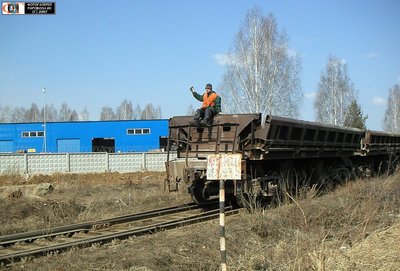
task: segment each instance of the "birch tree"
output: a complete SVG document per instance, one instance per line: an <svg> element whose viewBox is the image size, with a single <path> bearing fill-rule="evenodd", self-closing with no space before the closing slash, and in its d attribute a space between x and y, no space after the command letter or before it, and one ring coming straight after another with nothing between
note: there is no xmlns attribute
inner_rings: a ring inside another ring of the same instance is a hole
<svg viewBox="0 0 400 271"><path fill-rule="evenodd" d="M142 112L141 108L139 104L136 104L136 105L133 111L133 119L135 120L139 120L141 117Z"/></svg>
<svg viewBox="0 0 400 271"><path fill-rule="evenodd" d="M132 102L127 100L128 99L124 99L121 103L117 108L116 113L116 118L119 120L129 120L133 119L133 111Z"/></svg>
<svg viewBox="0 0 400 271"><path fill-rule="evenodd" d="M13 109L11 115L11 122L15 123L20 122L27 122L26 115L27 109L23 107L17 107Z"/></svg>
<svg viewBox="0 0 400 271"><path fill-rule="evenodd" d="M228 64L221 89L221 96L225 102L223 104L223 111L230 113L256 113L260 112L264 115L269 114L292 117L296 117L299 113L299 109L303 96L300 85L299 73L301 69L300 58L296 55L291 53L288 44L288 40L284 32L279 33L277 23L273 15L266 17L262 16L260 8L254 8L248 12L245 20L238 33L234 44L234 48L228 55Z"/></svg>
<svg viewBox="0 0 400 271"><path fill-rule="evenodd" d="M69 116L67 121L77 121L79 120L79 116L77 112L75 111L77 110L72 110L71 114Z"/></svg>
<svg viewBox="0 0 400 271"><path fill-rule="evenodd" d="M85 106L83 110L80 112L79 116L79 120L82 121L88 121L89 119L89 112L86 106Z"/></svg>
<svg viewBox="0 0 400 271"><path fill-rule="evenodd" d="M59 115L59 111L55 108L53 104L49 104L51 105L46 105L46 121L50 122L53 121L58 121L60 120ZM44 107L43 106L40 113L41 119L39 120L43 121L44 113Z"/></svg>
<svg viewBox="0 0 400 271"><path fill-rule="evenodd" d="M399 133L400 131L400 85L396 84L396 85L389 89L389 95L386 109L385 114L383 126L384 130L388 132Z"/></svg>
<svg viewBox="0 0 400 271"><path fill-rule="evenodd" d="M12 108L10 106L6 105L4 105L4 106L0 104L0 123L2 123L11 122L10 117L12 113Z"/></svg>
<svg viewBox="0 0 400 271"><path fill-rule="evenodd" d="M59 111L59 120L62 121L77 121L78 119L78 115L76 111L71 109L65 101L64 104L63 102Z"/></svg>
<svg viewBox="0 0 400 271"><path fill-rule="evenodd" d="M192 105L193 104L190 104L187 109L187 115L194 115L195 114L195 110Z"/></svg>
<svg viewBox="0 0 400 271"><path fill-rule="evenodd" d="M155 107L151 104L153 103L150 103L146 105L142 112L141 117L142 120L147 119L157 119L161 118L161 110L160 106Z"/></svg>
<svg viewBox="0 0 400 271"><path fill-rule="evenodd" d="M27 109L25 113L26 114L25 119L26 121L31 122L38 122L42 120L43 118L43 117L40 113L39 107L38 107L36 103L32 103L30 108Z"/></svg>
<svg viewBox="0 0 400 271"><path fill-rule="evenodd" d="M342 59L330 55L325 72L322 72L314 105L316 112L316 119L318 122L335 125L343 126L348 109L350 106L351 102L356 101L356 92L352 83L347 73L347 66Z"/></svg>
<svg viewBox="0 0 400 271"><path fill-rule="evenodd" d="M100 116L100 120L104 121L105 120L115 120L116 117L114 112L112 108L108 106L103 106L101 110Z"/></svg>

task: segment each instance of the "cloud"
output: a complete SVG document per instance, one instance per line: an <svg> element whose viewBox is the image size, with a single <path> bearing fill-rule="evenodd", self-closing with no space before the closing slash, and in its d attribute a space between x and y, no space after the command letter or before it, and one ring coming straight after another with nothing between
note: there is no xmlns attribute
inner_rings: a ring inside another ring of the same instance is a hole
<svg viewBox="0 0 400 271"><path fill-rule="evenodd" d="M304 95L306 99L307 98L312 99L316 97L316 92L309 92L311 93L307 93Z"/></svg>
<svg viewBox="0 0 400 271"><path fill-rule="evenodd" d="M384 98L376 96L377 97L373 97L372 102L372 104L377 106L381 106L386 104L386 100Z"/></svg>
<svg viewBox="0 0 400 271"><path fill-rule="evenodd" d="M379 57L379 54L372 52L371 53L367 53L365 56L366 58L371 59L375 59Z"/></svg>
<svg viewBox="0 0 400 271"><path fill-rule="evenodd" d="M214 54L214 56L213 56L219 65L224 66L228 65L232 63L232 61L229 55L227 54L222 54L216 53L218 54Z"/></svg>

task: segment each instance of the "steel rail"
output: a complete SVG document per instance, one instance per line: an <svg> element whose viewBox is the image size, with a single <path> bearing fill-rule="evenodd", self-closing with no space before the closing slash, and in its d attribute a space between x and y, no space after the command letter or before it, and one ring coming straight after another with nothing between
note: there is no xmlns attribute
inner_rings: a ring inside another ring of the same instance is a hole
<svg viewBox="0 0 400 271"><path fill-rule="evenodd" d="M75 224L64 226L55 227L51 228L27 232L12 234L10 235L0 236L0 246L9 246L19 242L32 242L35 240L45 238L50 238L54 237L58 235L71 235L77 232L87 232L94 229L102 227L107 227L113 225L141 220L159 216L164 215L187 211L189 210L201 208L205 206L199 206L193 203L159 209L135 214L121 216L113 218L96 221Z"/></svg>
<svg viewBox="0 0 400 271"><path fill-rule="evenodd" d="M105 232L100 236L85 238L81 240L73 241L57 245L52 245L39 248L25 250L3 255L0 255L0 266L2 266L17 262L23 259L32 257L43 256L53 252L54 253L59 253L74 247L83 248L93 244L104 244L116 239L127 239L133 236L138 236L155 233L162 230L174 229L180 227L198 223L215 219L219 217L219 209L213 210L193 215L164 222L156 223L151 225L125 230L115 233L109 233ZM235 209L227 208L225 214L227 216L233 215L238 213L240 209Z"/></svg>

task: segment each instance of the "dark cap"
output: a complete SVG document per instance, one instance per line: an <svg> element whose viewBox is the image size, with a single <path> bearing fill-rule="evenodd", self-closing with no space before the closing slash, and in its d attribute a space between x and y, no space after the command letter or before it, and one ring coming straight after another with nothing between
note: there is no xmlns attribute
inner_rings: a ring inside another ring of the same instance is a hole
<svg viewBox="0 0 400 271"><path fill-rule="evenodd" d="M212 84L208 83L209 84L206 84L205 88L207 89L209 89L207 88L212 89Z"/></svg>

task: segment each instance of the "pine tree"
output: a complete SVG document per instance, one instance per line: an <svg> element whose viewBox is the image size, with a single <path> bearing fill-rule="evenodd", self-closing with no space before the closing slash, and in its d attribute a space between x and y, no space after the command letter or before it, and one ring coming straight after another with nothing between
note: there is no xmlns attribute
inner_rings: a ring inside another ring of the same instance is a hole
<svg viewBox="0 0 400 271"><path fill-rule="evenodd" d="M347 110L347 111L344 122L344 126L355 128L363 129L367 129L365 123L368 116L363 117L363 113L360 106L359 106L355 100L353 101L352 101Z"/></svg>

